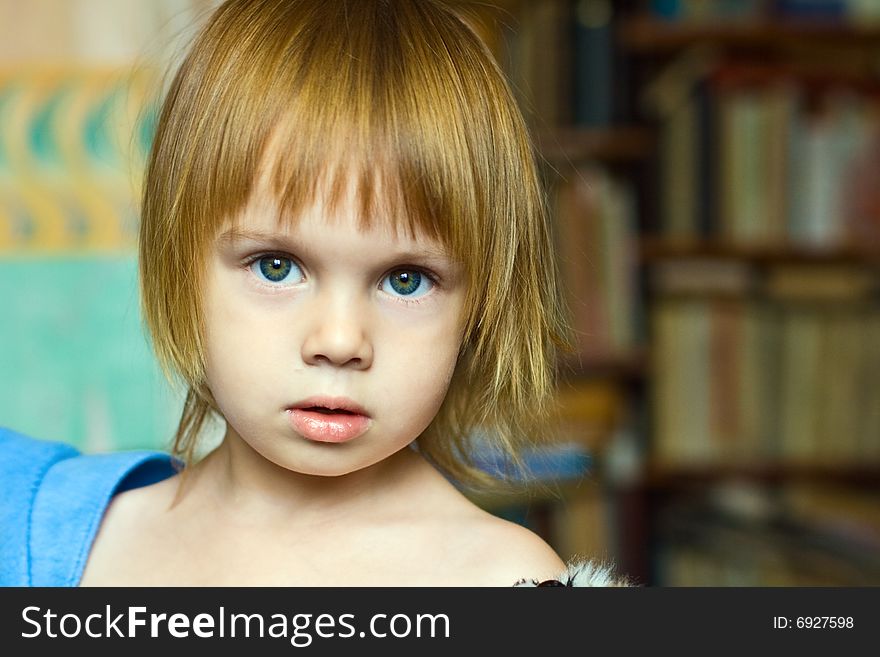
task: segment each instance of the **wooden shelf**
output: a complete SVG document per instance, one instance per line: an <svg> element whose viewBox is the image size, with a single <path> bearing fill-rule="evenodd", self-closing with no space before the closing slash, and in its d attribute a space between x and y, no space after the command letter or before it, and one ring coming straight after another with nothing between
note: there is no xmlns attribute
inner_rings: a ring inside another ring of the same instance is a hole
<svg viewBox="0 0 880 657"><path fill-rule="evenodd" d="M799 246L750 246L727 244L716 242L678 242L660 239L646 239L641 241L640 248L642 261L648 263L656 261L679 259L696 259L700 258L745 260L757 264L791 263L802 264L875 264L880 263L880 249L860 249L855 247L835 248L810 248Z"/></svg>
<svg viewBox="0 0 880 657"><path fill-rule="evenodd" d="M730 47L771 48L791 46L802 47L806 44L856 47L875 46L880 44L880 25L862 25L824 21L764 20L753 22L737 22L694 24L671 21L667 22L647 16L641 16L622 22L618 36L623 47L633 52L652 53L671 51L698 44L707 43Z"/></svg>
<svg viewBox="0 0 880 657"><path fill-rule="evenodd" d="M558 364L558 371L565 377L577 379L608 379L622 381L639 381L645 376L648 359L646 351L641 348L630 354L617 356L578 358L574 356L562 359Z"/></svg>
<svg viewBox="0 0 880 657"><path fill-rule="evenodd" d="M535 139L538 152L553 165L579 162L585 160L620 161L635 161L643 159L650 153L654 145L654 138L650 130L640 127L616 127L604 129L573 127L562 127L555 130L537 134Z"/></svg>
<svg viewBox="0 0 880 657"><path fill-rule="evenodd" d="M774 484L797 481L801 482L841 484L862 487L873 487L880 488L880 465L870 466L829 466L825 464L763 464L759 465L709 465L702 467L675 467L657 466L649 468L644 477L642 483L646 488L656 490L666 490L711 484L726 480L740 480L764 484Z"/></svg>

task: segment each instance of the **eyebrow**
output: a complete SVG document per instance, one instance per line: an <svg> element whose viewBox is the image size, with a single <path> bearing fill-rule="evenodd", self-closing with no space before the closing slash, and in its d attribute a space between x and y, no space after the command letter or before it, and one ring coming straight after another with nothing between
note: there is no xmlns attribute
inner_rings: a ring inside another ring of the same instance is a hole
<svg viewBox="0 0 880 657"><path fill-rule="evenodd" d="M275 248L286 250L300 250L302 246L287 238L276 233L256 230L243 230L235 228L229 228L218 235L216 242L229 244L240 241L249 241ZM450 253L442 248L420 247L415 249L405 249L390 252L389 257L395 259L432 259L452 260Z"/></svg>

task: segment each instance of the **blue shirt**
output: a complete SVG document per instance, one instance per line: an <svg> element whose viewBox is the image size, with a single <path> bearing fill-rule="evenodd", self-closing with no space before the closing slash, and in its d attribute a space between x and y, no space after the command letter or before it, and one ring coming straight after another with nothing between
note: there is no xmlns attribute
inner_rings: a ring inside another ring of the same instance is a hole
<svg viewBox="0 0 880 657"><path fill-rule="evenodd" d="M92 545L105 512L113 496L124 491L156 483L176 473L174 462L169 455L160 452L134 451L100 455L83 455L69 445L33 439L0 427L0 586L78 586Z"/></svg>

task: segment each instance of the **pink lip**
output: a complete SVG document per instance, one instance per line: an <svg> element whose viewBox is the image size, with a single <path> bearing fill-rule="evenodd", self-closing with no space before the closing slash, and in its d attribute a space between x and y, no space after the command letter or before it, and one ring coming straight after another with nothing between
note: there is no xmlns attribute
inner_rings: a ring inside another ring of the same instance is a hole
<svg viewBox="0 0 880 657"><path fill-rule="evenodd" d="M334 397L317 395L299 401L293 404L290 408L295 409L301 409L313 407L319 407L342 410L352 413L369 417L369 414L359 405L349 398L343 397Z"/></svg>
<svg viewBox="0 0 880 657"><path fill-rule="evenodd" d="M370 426L372 421L363 408L348 398L314 396L298 402L291 408L287 409L289 419L294 430L304 437L313 441L339 443L351 440L365 433ZM319 407L344 411L339 413L326 413L308 409Z"/></svg>

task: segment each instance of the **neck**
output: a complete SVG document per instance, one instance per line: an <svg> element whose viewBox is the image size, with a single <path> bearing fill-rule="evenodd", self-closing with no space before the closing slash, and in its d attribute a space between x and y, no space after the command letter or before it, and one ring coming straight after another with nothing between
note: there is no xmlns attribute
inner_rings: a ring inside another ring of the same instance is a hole
<svg viewBox="0 0 880 657"><path fill-rule="evenodd" d="M311 475L290 470L269 460L230 430L219 447L189 469L178 498L184 504L188 497L192 502L232 520L243 519L251 524L263 521L270 525L290 527L302 523L313 528L316 523L352 522L394 512L409 495L404 493L416 477L429 475L433 478L440 475L413 449L405 448L374 464L346 474L335 476Z"/></svg>

